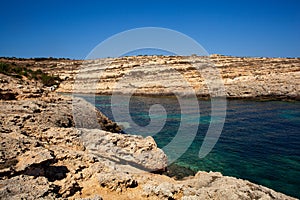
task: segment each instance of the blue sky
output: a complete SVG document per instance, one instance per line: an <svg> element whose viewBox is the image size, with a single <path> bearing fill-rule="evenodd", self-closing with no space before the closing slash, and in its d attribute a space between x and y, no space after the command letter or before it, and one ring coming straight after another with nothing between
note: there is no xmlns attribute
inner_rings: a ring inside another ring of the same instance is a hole
<svg viewBox="0 0 300 200"><path fill-rule="evenodd" d="M64 57L80 59L84 59L91 50L102 41L115 34L129 29L141 27L162 27L172 29L183 33L193 38L205 48L210 54L217 53L226 55L243 56L292 57L300 57L300 0L285 0L279 1L273 0L249 1L243 0L235 1L231 0L217 1L190 1L186 0L178 1L153 0L149 1L78 1L64 0L58 1L34 1L30 0L16 1L2 0L0 16L0 56L31 57Z"/></svg>

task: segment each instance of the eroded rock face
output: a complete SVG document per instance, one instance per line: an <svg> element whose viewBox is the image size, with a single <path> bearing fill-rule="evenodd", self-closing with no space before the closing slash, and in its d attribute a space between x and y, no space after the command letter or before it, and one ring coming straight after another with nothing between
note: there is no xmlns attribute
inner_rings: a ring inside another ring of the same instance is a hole
<svg viewBox="0 0 300 200"><path fill-rule="evenodd" d="M113 92L125 93L130 89L137 89L134 93L142 95L169 95L175 92L182 95L189 95L185 86L180 83L187 81L198 96L207 98L210 95L218 95L218 92L209 91L205 82L210 81L215 81L214 78L204 78L209 76L210 71L206 71L204 66L200 72L192 67L193 62L190 57L182 56L128 56L130 57L112 58L85 61L79 60L48 60L38 61L29 59L17 60L0 59L1 62L14 64L28 66L35 70L40 69L50 74L59 75L64 80L59 86L57 91L71 93L75 91L85 93L111 94ZM285 99L300 100L300 58L263 58L237 57L217 55L212 55L208 57L193 57L201 66L205 63L218 69L225 87L225 96L229 98L281 99ZM50 88L44 87L40 83L24 79L25 80L15 79L7 80L6 75L0 74L0 85L3 90L0 94L0 98L5 99L16 99L33 98L37 98L41 96L43 92L48 92ZM130 77L128 83L119 88L115 88L116 84L121 80L126 80L125 76ZM99 63L106 63L100 68ZM85 64L88 68L84 68ZM74 81L76 86L74 89ZM79 71L81 75L78 76Z"/></svg>
<svg viewBox="0 0 300 200"><path fill-rule="evenodd" d="M77 92L88 93L111 94L114 90L115 93L127 93L134 89L136 94L145 95L168 95L174 92L183 95L188 95L186 86L181 82L186 81L190 84L195 94L201 97L218 96L218 92L213 90L209 91L206 83L216 81L214 76L208 76L211 72L204 67L199 70L195 70L192 65L193 62L200 66L211 66L218 69L225 89L225 96L229 98L245 98L268 99L291 99L298 100L300 92L300 58L254 58L234 57L217 55L213 55L209 57L196 57L196 61L192 61L191 58L182 56L145 56L112 58L97 60L85 61L73 68L73 74L68 71L60 73L66 73L70 78L61 84L58 91L63 92L74 92L74 84ZM106 63L102 67L100 63ZM100 80L94 83L94 79ZM76 73L81 74L76 77ZM121 87L116 87L117 83ZM123 86L120 82L124 82Z"/></svg>
<svg viewBox="0 0 300 200"><path fill-rule="evenodd" d="M47 149L40 147L36 147L31 150L27 151L23 154L17 157L18 162L14 168L14 169L16 172L23 171L26 169L27 169L33 165L41 165L44 163L48 161L52 161L54 158L52 154L52 152Z"/></svg>
<svg viewBox="0 0 300 200"><path fill-rule="evenodd" d="M107 174L103 173L99 174L98 178L100 186L105 187L111 190L119 192L126 191L126 188L135 188L139 185L138 184L137 180L135 180L134 176L131 175L127 173L122 172L118 172L114 174Z"/></svg>
<svg viewBox="0 0 300 200"><path fill-rule="evenodd" d="M29 80L25 77L17 79L0 73L0 100L12 100L30 98L37 98L42 96L45 91L44 92L43 86L42 84L38 82L33 80Z"/></svg>

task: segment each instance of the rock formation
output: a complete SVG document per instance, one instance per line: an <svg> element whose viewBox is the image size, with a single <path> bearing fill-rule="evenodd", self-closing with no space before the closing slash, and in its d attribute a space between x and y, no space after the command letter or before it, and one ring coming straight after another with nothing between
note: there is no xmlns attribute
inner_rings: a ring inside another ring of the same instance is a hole
<svg viewBox="0 0 300 200"><path fill-rule="evenodd" d="M217 55L212 55L208 57L164 56L144 56L112 58L82 61L78 60L63 60L5 59L0 59L0 62L3 62L32 67L34 69L40 69L51 74L58 75L63 81L57 91L62 92L71 93L75 91L85 93L111 94L113 92L126 93L130 89L136 89L135 93L142 95L169 95L174 92L187 96L187 88L192 89L194 93L200 97L208 97L211 95L219 95L214 91L207 88L207 83L212 82L212 86L217 85L213 83L217 77L208 74L215 73L215 70L208 70L208 66L219 71L221 80L224 85L224 95L228 98L282 99L286 99L299 100L300 84L300 58L268 58L236 57ZM7 98L14 98L14 94L7 89L3 88L1 93L2 99ZM117 87L116 83L123 83L123 85ZM24 96L27 89L23 89ZM195 70L194 65L200 68ZM31 93L33 96L37 93Z"/></svg>
<svg viewBox="0 0 300 200"><path fill-rule="evenodd" d="M215 92L207 90L207 81L214 81L215 76L209 76L210 71L204 70L206 66L210 66L220 72L220 76L224 85L225 92L225 96L229 98L245 98L268 99L299 99L300 85L300 58L264 58L234 57L217 55L213 55L209 57L193 57L195 58L180 56L146 56L111 58L96 60L89 60L76 65L73 63L58 64L56 69L58 74L63 78L68 77L66 81L61 84L58 91L63 92L71 92L75 90L85 93L111 94L113 92L126 93L127 88L136 89L135 93L143 95L167 95L174 92L185 95L187 87L191 87L197 96L203 97L207 97ZM193 66L203 65L204 67L196 70ZM116 83L120 83L121 81L124 85L117 87ZM75 79L76 88L74 88L74 81ZM191 85L182 84L183 82ZM79 71L80 75L76 76Z"/></svg>
<svg viewBox="0 0 300 200"><path fill-rule="evenodd" d="M283 194L245 180L224 176L217 172L199 172L194 176L179 180L161 174L167 167L167 158L163 151L158 148L153 138L122 134L118 134L121 128L84 100L75 98L73 102L70 97L60 95L50 90L37 81L0 74L0 86L1 90L0 111L0 199L122 199L181 199L185 200L194 199L295 199ZM96 119L83 118L81 123L75 120L73 112L83 116L89 113L95 113ZM72 106L74 102L84 107L84 110L73 110ZM74 61L59 61L71 64ZM97 123L101 129L95 129ZM6 97L11 93L13 98ZM39 68L37 63L34 67ZM19 64L26 61L21 60Z"/></svg>

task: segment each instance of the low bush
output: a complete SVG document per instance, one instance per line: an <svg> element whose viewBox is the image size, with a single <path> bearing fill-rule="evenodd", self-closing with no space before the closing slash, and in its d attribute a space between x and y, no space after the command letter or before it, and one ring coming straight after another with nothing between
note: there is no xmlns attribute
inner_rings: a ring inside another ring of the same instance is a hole
<svg viewBox="0 0 300 200"><path fill-rule="evenodd" d="M43 85L47 86L58 85L61 81L61 80L58 76L50 75L46 73L39 69L37 70L28 69L26 65L26 67L11 65L7 63L4 63L0 62L0 73L2 73L6 75L13 76L17 78L21 78L24 76L30 79L35 79L33 80L41 81Z"/></svg>
<svg viewBox="0 0 300 200"><path fill-rule="evenodd" d="M9 65L5 63L0 63L0 73L6 74L7 76L7 72L9 71Z"/></svg>

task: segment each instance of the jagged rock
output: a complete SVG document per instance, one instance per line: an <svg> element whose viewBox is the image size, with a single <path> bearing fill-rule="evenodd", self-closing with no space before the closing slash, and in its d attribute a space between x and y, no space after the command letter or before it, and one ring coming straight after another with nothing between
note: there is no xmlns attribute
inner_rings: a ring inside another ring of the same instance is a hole
<svg viewBox="0 0 300 200"><path fill-rule="evenodd" d="M103 187L109 188L110 190L114 190L118 192L126 191L126 188L134 188L138 186L138 182L135 180L133 176L123 172L120 172L111 174L100 173L98 176L99 184Z"/></svg>
<svg viewBox="0 0 300 200"><path fill-rule="evenodd" d="M43 95L44 91L42 88L42 84L36 81L32 82L32 80L28 80L27 78L18 79L2 74L0 74L0 89L1 87L0 94L0 100L12 100L30 98L35 98L40 97Z"/></svg>
<svg viewBox="0 0 300 200"><path fill-rule="evenodd" d="M73 97L72 104L74 120L77 128L101 129L104 130L111 132L118 133L121 131L121 128L115 123L110 120L104 115L100 112L91 104L81 98L75 97Z"/></svg>
<svg viewBox="0 0 300 200"><path fill-rule="evenodd" d="M283 194L275 192L272 190L262 186L251 183L248 181L243 180L232 177L223 176L217 172L199 172L195 175L196 176L182 182L183 186L183 193L184 199L218 199L222 200L233 199L239 200L240 199L250 200L255 199L294 199ZM186 189L184 188L187 186L191 186Z"/></svg>
<svg viewBox="0 0 300 200"><path fill-rule="evenodd" d="M58 193L62 195L63 199L64 198L74 195L76 192L81 190L81 188L78 183L74 180L67 179L60 184L62 185Z"/></svg>
<svg viewBox="0 0 300 200"><path fill-rule="evenodd" d="M58 191L58 186L48 182L46 178L42 177L39 177L35 178L31 176L23 175L19 175L21 176L16 176L9 179L3 180L0 181L1 188L0 189L0 196L2 200L14 200L25 199L32 200L41 199L39 200L46 199L54 199L59 199L57 195L56 194L57 189Z"/></svg>
<svg viewBox="0 0 300 200"><path fill-rule="evenodd" d="M145 184L143 187L143 195L147 197L152 196L157 196L161 199L167 199L167 200L171 199L175 199L174 195L180 192L181 189L178 186L168 182L163 182L156 186L151 184Z"/></svg>
<svg viewBox="0 0 300 200"><path fill-rule="evenodd" d="M98 196L100 195L94 195L96 196L85 198L80 198L75 200L103 200L102 197Z"/></svg>
<svg viewBox="0 0 300 200"><path fill-rule="evenodd" d="M13 168L17 165L18 161L17 157L30 149L30 148L33 143L30 139L22 137L22 135L19 136L19 139L17 134L12 134L0 133L0 170L1 170L0 174L2 173L8 175L14 172Z"/></svg>
<svg viewBox="0 0 300 200"><path fill-rule="evenodd" d="M6 125L6 129L8 127L16 131L19 131L24 128L29 132L32 132L32 127L38 125L39 129L45 129L49 127L62 127L64 128L75 127L74 116L72 110L72 99L65 97L63 98L59 97L55 98L50 98L45 100L47 101L35 100L23 100L11 102L2 102L0 105L0 109L4 111L0 115L1 120L2 118L2 125ZM94 113L95 118L87 117L82 118L82 123L87 127L91 128L91 122L95 124L100 128L104 130L108 130L112 132L118 132L122 129L115 123L110 120L99 111L82 99L78 99L77 101L79 105L83 105L84 109L83 111L75 114L81 115L85 111L88 113ZM51 99L56 99L55 102L50 103Z"/></svg>
<svg viewBox="0 0 300 200"><path fill-rule="evenodd" d="M6 92L0 91L0 100L16 100L16 98L17 94L12 92L10 92L4 91Z"/></svg>
<svg viewBox="0 0 300 200"><path fill-rule="evenodd" d="M40 147L37 147L33 149L25 152L25 153L17 157L18 162L15 167L14 167L16 171L22 171L31 166L32 165L39 165L52 160L54 159L52 152L44 148Z"/></svg>

